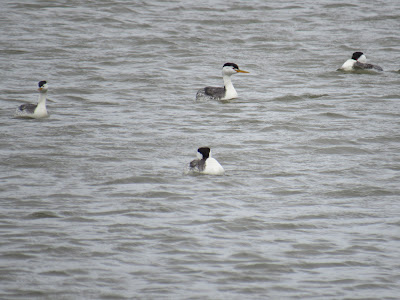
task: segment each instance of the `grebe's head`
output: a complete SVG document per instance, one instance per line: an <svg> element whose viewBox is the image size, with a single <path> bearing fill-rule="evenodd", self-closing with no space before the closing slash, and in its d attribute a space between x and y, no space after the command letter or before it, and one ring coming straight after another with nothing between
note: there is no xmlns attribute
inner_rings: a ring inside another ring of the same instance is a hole
<svg viewBox="0 0 400 300"><path fill-rule="evenodd" d="M209 147L202 147L198 149L197 154L198 159L206 159L210 157L211 155L211 151Z"/></svg>
<svg viewBox="0 0 400 300"><path fill-rule="evenodd" d="M48 88L48 85L46 81L40 81L38 84L39 88L38 89L39 92L43 93L47 92Z"/></svg>
<svg viewBox="0 0 400 300"><path fill-rule="evenodd" d="M362 63L366 63L367 60L365 55L361 52L354 52L352 56L352 60L353 59Z"/></svg>
<svg viewBox="0 0 400 300"><path fill-rule="evenodd" d="M228 76L238 73L249 73L249 72L242 70L240 70L237 64L233 63L225 63L223 66L222 71L223 75L230 75Z"/></svg>

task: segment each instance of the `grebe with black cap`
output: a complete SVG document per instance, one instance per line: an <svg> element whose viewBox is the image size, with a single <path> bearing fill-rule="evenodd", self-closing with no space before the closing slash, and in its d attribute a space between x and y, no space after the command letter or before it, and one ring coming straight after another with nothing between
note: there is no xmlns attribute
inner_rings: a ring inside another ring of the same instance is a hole
<svg viewBox="0 0 400 300"><path fill-rule="evenodd" d="M224 170L217 160L211 157L211 151L209 147L200 147L197 152L197 155L198 159L196 159L190 162L189 166L189 170L191 173L195 173L213 175L222 175L224 174Z"/></svg>
<svg viewBox="0 0 400 300"><path fill-rule="evenodd" d="M354 52L351 59L349 59L341 66L340 70L346 71L365 70L372 70L383 71L383 70L380 66L367 63L367 61L366 56L362 53L364 52Z"/></svg>
<svg viewBox="0 0 400 300"><path fill-rule="evenodd" d="M238 65L234 63L226 63L223 65L222 72L224 84L224 87L206 87L198 91L196 95L196 101L203 100L227 100L237 98L238 95L232 83L231 78L232 75L238 73L249 73L249 72L239 69Z"/></svg>
<svg viewBox="0 0 400 300"><path fill-rule="evenodd" d="M18 107L15 112L15 117L26 118L43 118L48 116L48 113L46 107L46 100L48 88L48 85L46 81L41 81L38 83L39 89L38 87L39 95L38 104L23 104Z"/></svg>

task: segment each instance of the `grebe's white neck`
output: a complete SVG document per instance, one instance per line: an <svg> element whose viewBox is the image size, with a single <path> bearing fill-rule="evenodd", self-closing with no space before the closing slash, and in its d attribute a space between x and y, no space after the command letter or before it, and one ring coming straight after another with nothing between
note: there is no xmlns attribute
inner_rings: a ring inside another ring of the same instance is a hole
<svg viewBox="0 0 400 300"><path fill-rule="evenodd" d="M232 83L231 79L231 75L230 75L223 73L223 78L225 90L225 96L221 100L237 98L238 96L238 95Z"/></svg>
<svg viewBox="0 0 400 300"><path fill-rule="evenodd" d="M46 107L46 105L47 91L45 92L40 92L38 102L38 104L35 110L34 114L38 117L43 117L48 115Z"/></svg>

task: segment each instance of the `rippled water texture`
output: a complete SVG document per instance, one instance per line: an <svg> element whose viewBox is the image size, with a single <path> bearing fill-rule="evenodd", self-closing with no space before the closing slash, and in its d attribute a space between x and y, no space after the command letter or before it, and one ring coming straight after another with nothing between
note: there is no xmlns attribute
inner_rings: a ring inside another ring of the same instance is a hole
<svg viewBox="0 0 400 300"><path fill-rule="evenodd" d="M0 84L1 88L0 133L1 172L0 183L0 299L398 299L400 292L400 156L400 37L400 1L378 1L149 1L5 1L0 2ZM196 91L206 85L222 86L221 69L225 62L233 62L251 73L234 75L232 79L240 98L222 102L194 102ZM209 146L227 173L223 176L187 176L183 171L200 146ZM49 82L49 118L37 120L13 119L14 108L23 103L37 101L37 83L41 79ZM337 70L356 51L363 51L371 63L383 66L384 72L343 73Z"/></svg>

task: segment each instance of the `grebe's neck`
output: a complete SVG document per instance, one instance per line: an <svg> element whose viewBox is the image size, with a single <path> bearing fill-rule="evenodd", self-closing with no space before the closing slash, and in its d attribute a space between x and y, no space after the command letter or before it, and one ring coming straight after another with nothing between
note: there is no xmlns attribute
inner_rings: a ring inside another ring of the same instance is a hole
<svg viewBox="0 0 400 300"><path fill-rule="evenodd" d="M48 115L46 107L46 104L47 92L43 92L39 94L39 97L38 104L35 110L35 115L37 114L39 117L46 116Z"/></svg>
<svg viewBox="0 0 400 300"><path fill-rule="evenodd" d="M38 106L40 105L44 105L44 106L46 105L47 93L48 92L43 92L39 94L38 102Z"/></svg>
<svg viewBox="0 0 400 300"><path fill-rule="evenodd" d="M231 80L231 76L229 75L224 74L223 77L224 84L225 90L225 97L221 100L237 98L238 95L233 85Z"/></svg>

